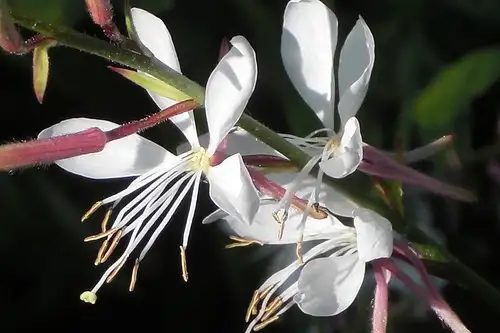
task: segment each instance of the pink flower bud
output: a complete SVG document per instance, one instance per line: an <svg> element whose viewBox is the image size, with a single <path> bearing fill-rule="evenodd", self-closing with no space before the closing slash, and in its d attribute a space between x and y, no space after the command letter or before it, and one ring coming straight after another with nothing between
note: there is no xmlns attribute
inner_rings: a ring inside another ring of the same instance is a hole
<svg viewBox="0 0 500 333"><path fill-rule="evenodd" d="M75 156L101 151L104 147L108 140L105 132L97 128L91 128L80 132L49 138L9 144L0 146L0 170L5 171L12 170L21 167L31 166L52 163L53 161Z"/></svg>
<svg viewBox="0 0 500 333"><path fill-rule="evenodd" d="M112 21L113 16L113 12L111 4L109 0L86 0L86 4L89 11L91 17L94 22L101 27L106 25Z"/></svg>
<svg viewBox="0 0 500 333"><path fill-rule="evenodd" d="M11 17L10 12L5 0L0 0L0 47L9 53L23 53L24 51L23 39L15 26Z"/></svg>

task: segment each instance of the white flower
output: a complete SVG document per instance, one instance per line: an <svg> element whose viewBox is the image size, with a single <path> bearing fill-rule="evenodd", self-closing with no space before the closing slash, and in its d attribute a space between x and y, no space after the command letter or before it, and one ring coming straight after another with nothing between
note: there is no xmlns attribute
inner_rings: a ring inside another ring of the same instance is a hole
<svg viewBox="0 0 500 333"><path fill-rule="evenodd" d="M100 206L113 203L105 218L106 223L111 211L127 196L136 192L135 197L119 211L110 229L103 223L102 234L86 238L90 240L106 238L97 258L96 264L104 262L123 236L131 234L128 244L120 258L112 264L92 290L83 294L81 298L86 301L95 302L95 293L105 282L111 280L148 233L153 231L136 260L130 290L134 287L138 265L172 217L181 202L192 188L191 202L187 218L181 249L183 277L187 281L185 254L197 200L198 190L202 175L208 180L211 198L219 207L230 215L250 224L258 210L259 200L257 192L239 153L229 156L216 166L211 159L220 143L240 117L254 89L257 75L256 57L252 48L244 37L238 36L231 40L232 48L220 61L209 77L206 90L205 107L210 139L205 149L199 145L193 116L189 113L176 116L175 123L183 132L191 145L191 150L176 156L150 141L135 134L111 143L101 152L55 162L67 171L89 178L115 178L139 175L125 190L95 204L84 217L84 220ZM167 65L178 64L173 45L168 31L161 20L145 11L134 8L132 12L133 23L141 42L161 61ZM44 138L79 131L93 126L107 130L119 126L111 122L95 119L77 118L64 121L41 132L39 137ZM174 102L150 93L162 110Z"/></svg>
<svg viewBox="0 0 500 333"><path fill-rule="evenodd" d="M355 116L366 94L374 62L374 40L369 28L361 17L348 35L340 53L338 73L338 91L340 98L336 101L336 86L334 68L334 59L337 43L338 22L334 13L319 0L290 0L285 10L281 46L281 54L285 69L294 86L304 100L311 107L326 128L314 132L304 139L288 135L284 136L314 155L319 154L320 166L324 173L335 178L342 178L354 172L363 158L362 141L359 124ZM337 135L334 129L334 112L337 105L341 123ZM323 136L317 137L322 132Z"/></svg>
<svg viewBox="0 0 500 333"><path fill-rule="evenodd" d="M321 241L303 254L304 267L299 261L295 261L287 267L275 273L264 282L255 293L247 313L247 322L253 314L257 314L248 327L247 332L259 329L274 321L296 303L304 313L316 316L331 316L341 313L351 305L358 293L364 278L366 263L376 259L391 257L393 248L392 226L388 220L368 209L358 208L353 211L353 227L345 226L335 217L331 215L324 219L307 218L303 232L304 242L313 241ZM293 244L298 236L301 214L290 215L282 240L275 240L276 224L266 213L260 214L261 210L268 210L267 204L263 203L252 225L247 225L236 219L221 212L216 213L206 219L204 224L218 219L222 219L226 229L241 239L263 244ZM263 301L258 312L256 312L259 301ZM298 279L293 273L301 270ZM288 287L283 290L285 283Z"/></svg>

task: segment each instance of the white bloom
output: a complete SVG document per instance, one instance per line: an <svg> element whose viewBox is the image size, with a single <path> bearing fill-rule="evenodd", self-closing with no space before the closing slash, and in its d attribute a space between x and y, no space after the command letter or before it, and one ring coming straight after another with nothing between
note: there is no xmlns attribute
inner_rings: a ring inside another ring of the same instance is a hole
<svg viewBox="0 0 500 333"><path fill-rule="evenodd" d="M324 173L335 178L342 178L354 172L363 158L362 141L359 124L355 116L366 94L374 62L374 39L364 20L360 17L347 37L340 54L338 74L338 90L340 98L336 101L336 88L334 68L334 59L337 43L338 22L334 13L319 0L290 0L285 10L281 46L282 59L286 71L297 91L322 122L325 128L314 132L306 138L300 138L289 135L284 136L314 155L319 154L320 166ZM341 123L337 134L334 129L334 112L337 105ZM317 137L321 132L323 136Z"/></svg>
<svg viewBox="0 0 500 333"><path fill-rule="evenodd" d="M122 237L131 234L128 244L120 258L108 268L92 291L82 294L82 299L91 302L95 301L95 292L106 282L113 278L149 231L153 231L136 260L131 286L135 283L138 265L172 217L181 202L192 188L191 202L187 218L181 250L183 277L187 281L185 254L197 200L198 190L202 175L208 180L211 199L224 211L249 224L258 210L259 200L257 192L239 153L232 155L217 165L213 165L211 159L222 140L239 119L254 89L257 75L256 57L253 49L244 37L238 36L231 40L232 47L219 63L209 77L206 90L205 107L210 139L206 148L199 146L194 119L190 113L177 116L174 122L183 132L191 145L191 150L176 156L150 141L135 134L113 142L101 152L55 162L67 171L90 178L115 178L139 175L126 189L97 203L84 217L85 218L102 205L113 203L105 219L109 218L111 211L127 196L136 192L135 197L119 211L110 229L103 225L102 233L89 239L106 238L95 264L104 262ZM134 8L132 12L133 25L141 41L161 62L178 69L178 62L169 33L161 20L145 11ZM108 130L119 126L107 121L95 119L76 118L64 121L41 132L40 138L75 132L92 127ZM174 102L150 93L162 110Z"/></svg>
<svg viewBox="0 0 500 333"><path fill-rule="evenodd" d="M256 311L258 303L262 301L259 311L248 327L247 332L255 328L260 328L274 321L296 303L304 313L316 316L331 316L341 313L351 305L358 293L364 278L366 263L379 258L388 258L392 255L393 245L392 227L389 221L372 211L364 208L356 208L353 213L353 227L345 226L332 215L322 220L307 218L303 234L304 241L322 241L303 254L304 267L299 261L295 261L287 267L277 272L267 279L255 293L247 314L247 322ZM300 214L290 216L284 236L280 241L275 241L276 223L264 215L257 215L253 224L249 226L226 214L218 213L218 216L212 216L208 222L217 218L222 218L226 227L240 237L265 244L287 244L295 242L301 218ZM298 279L293 273L301 270ZM264 203L260 209L267 209Z"/></svg>

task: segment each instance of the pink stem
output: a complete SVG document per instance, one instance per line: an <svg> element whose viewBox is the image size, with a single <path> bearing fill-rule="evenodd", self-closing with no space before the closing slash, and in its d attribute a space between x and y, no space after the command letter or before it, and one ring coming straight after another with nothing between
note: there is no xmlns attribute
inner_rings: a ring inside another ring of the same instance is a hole
<svg viewBox="0 0 500 333"><path fill-rule="evenodd" d="M388 314L388 280L385 275L386 270L376 261L373 261L372 263L374 270L374 275L376 283L373 311L372 326L372 333L386 333Z"/></svg>

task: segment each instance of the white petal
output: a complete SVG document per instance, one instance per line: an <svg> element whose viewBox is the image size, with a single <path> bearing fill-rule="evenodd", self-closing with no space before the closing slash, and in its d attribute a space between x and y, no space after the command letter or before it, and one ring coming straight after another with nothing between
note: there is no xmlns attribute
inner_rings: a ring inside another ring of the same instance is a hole
<svg viewBox="0 0 500 333"><path fill-rule="evenodd" d="M356 297L363 282L365 270L365 263L360 260L356 254L351 254L338 257L319 258L311 261L305 265L300 275L298 282L298 287L299 291L294 299L302 311L307 314L315 316L332 316L341 313L350 306Z"/></svg>
<svg viewBox="0 0 500 333"><path fill-rule="evenodd" d="M348 36L340 53L339 66L339 92L340 98L338 108L342 127L346 123L348 119L356 115L365 97L368 88L375 57L374 48L374 40L370 30L362 18L360 17Z"/></svg>
<svg viewBox="0 0 500 333"><path fill-rule="evenodd" d="M346 123L339 145L336 149L336 153L327 160L319 163L320 168L329 176L335 178L342 178L348 176L356 170L363 158L363 144L358 120L354 117L351 117Z"/></svg>
<svg viewBox="0 0 500 333"><path fill-rule="evenodd" d="M242 155L252 155L263 154L284 157L282 154L261 141L245 130L237 127L235 130L229 132L226 137L227 140L225 153L229 155L237 154L238 153ZM206 147L208 146L210 137L208 132L198 137L201 146ZM187 151L191 148L187 144L183 143L177 147L177 153L179 154Z"/></svg>
<svg viewBox="0 0 500 333"><path fill-rule="evenodd" d="M210 155L213 154L220 143L239 119L244 110L255 87L257 76L257 66L255 53L252 47L244 37L240 36L236 36L231 39L232 47L227 54L223 57L209 77L206 90L205 106L208 126L210 134L210 143L207 150Z"/></svg>
<svg viewBox="0 0 500 333"><path fill-rule="evenodd" d="M301 96L327 128L333 128L335 95L335 81L333 71L333 62L337 40L338 21L334 13L319 0L291 0L285 10L281 44L281 56L286 71L292 83Z"/></svg>
<svg viewBox="0 0 500 333"><path fill-rule="evenodd" d="M278 240L279 225L274 219L272 214L278 207L277 203L269 200L264 200L261 203L258 211L251 225L229 215L223 216L220 214L213 215L207 223L211 222L217 218L222 220L220 224L225 231L231 235L236 235L243 238L257 240L266 244L288 244L295 243L299 240L300 234L299 226L302 218L302 212L294 209L290 210L288 218L285 224L282 238ZM307 218L304 230L304 241L324 239L330 239L338 235L344 235L347 230L352 229L343 225L338 219L330 215L324 219L319 219Z"/></svg>
<svg viewBox="0 0 500 333"><path fill-rule="evenodd" d="M162 20L154 15L144 10L137 8L131 8L131 15L133 27L137 35L140 46L144 47L163 63L167 65L175 71L180 72L180 66L172 38L167 28Z"/></svg>
<svg viewBox="0 0 500 333"><path fill-rule="evenodd" d="M210 185L210 197L217 206L229 214L249 224L251 223L259 208L259 198L258 193L242 160L241 155L236 154L227 158L220 164L214 167L210 167L206 175Z"/></svg>
<svg viewBox="0 0 500 333"><path fill-rule="evenodd" d="M179 62L171 35L163 21L154 15L144 10L137 8L131 8L132 24L139 40L137 41L141 47L151 54L161 62L177 72L181 73ZM188 112L169 118L184 134L193 147L197 147L198 145L196 128L192 112ZM176 104L177 102L153 92L147 91L158 106L162 110Z"/></svg>
<svg viewBox="0 0 500 333"><path fill-rule="evenodd" d="M55 162L58 166L70 172L88 178L99 179L116 178L140 175L157 166L164 161L175 157L171 153L155 143L136 134L108 143L104 149L100 152L83 155L60 160ZM85 118L72 118L61 122L43 130L38 136L38 138L47 138L77 132L94 127L107 131L118 127L119 125L109 121Z"/></svg>
<svg viewBox="0 0 500 333"><path fill-rule="evenodd" d="M354 224L357 234L357 240L358 254L361 260L365 262L380 258L387 258L391 257L393 249L393 242L392 225L388 220L375 212L368 209L360 208L355 211Z"/></svg>

